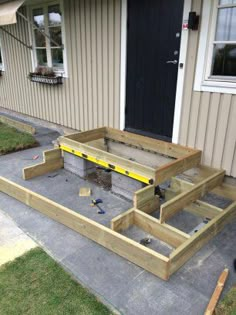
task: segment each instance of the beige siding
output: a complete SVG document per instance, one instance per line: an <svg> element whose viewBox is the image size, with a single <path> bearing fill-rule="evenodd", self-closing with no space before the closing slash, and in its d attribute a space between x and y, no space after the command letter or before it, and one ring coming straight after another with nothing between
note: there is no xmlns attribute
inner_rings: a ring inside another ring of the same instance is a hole
<svg viewBox="0 0 236 315"><path fill-rule="evenodd" d="M6 34L2 32L1 36L5 62L6 71L0 81L0 106L79 130L85 130L105 125L119 128L119 120L120 44L121 0L66 0L64 4L67 60L68 68L68 78L65 77L63 86L49 86L30 82L26 76L32 69L31 51ZM6 28L25 42L30 43L28 27L27 23L18 17L18 24Z"/></svg>
<svg viewBox="0 0 236 315"><path fill-rule="evenodd" d="M236 117L236 95L224 94L205 92L196 92L193 87L194 83L197 52L199 36L199 32L194 31L190 33L186 66L187 71L185 81L183 101L180 129L180 143L203 150L203 154L202 163L217 168L222 168L226 170L228 175L236 177L236 125L235 121ZM201 7L201 1L194 0L192 10L200 13Z"/></svg>

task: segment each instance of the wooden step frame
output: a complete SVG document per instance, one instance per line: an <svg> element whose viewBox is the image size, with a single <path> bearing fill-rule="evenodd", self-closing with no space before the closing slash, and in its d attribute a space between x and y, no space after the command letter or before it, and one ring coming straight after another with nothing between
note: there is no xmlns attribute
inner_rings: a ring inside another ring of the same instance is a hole
<svg viewBox="0 0 236 315"><path fill-rule="evenodd" d="M201 152L199 151L157 140L105 127L81 133L58 138L59 147L52 150L44 151L44 162L23 169L23 179L30 179L64 167L63 162L62 146L69 146L71 150L82 152L84 160L91 155L99 165L100 160L105 161L110 168L117 167L126 170L129 174L137 174L149 179L153 179L153 183L134 193L133 208L116 217L111 220L111 228L108 228L40 195L35 193L4 178L0 178L0 191L11 196L85 236L163 279L166 280L215 235L223 229L226 224L236 218L236 188L223 183L225 172L221 170L217 170L203 166L199 166ZM117 156L94 147L87 143L101 139L108 141L115 141L127 145L131 145L141 150L170 156L176 160L156 169L152 168ZM172 253L167 257L136 242L120 233L133 225L137 225L141 229L173 247ZM191 236L165 222L183 209L201 217L210 219L209 223L192 236ZM209 190L234 201L228 208L222 209L200 200ZM172 177L171 186L173 197L160 206L159 197L155 195L155 186ZM198 176L194 177L184 173L182 178L173 177L193 167L198 167L199 171ZM160 209L160 219L156 219L149 214Z"/></svg>
<svg viewBox="0 0 236 315"><path fill-rule="evenodd" d="M58 148L53 148L55 149L48 150L43 152L43 162L27 167L25 167L22 171L22 173L23 179L27 180L39 176L55 171L64 167L64 163L61 150Z"/></svg>
<svg viewBox="0 0 236 315"><path fill-rule="evenodd" d="M172 176L179 174L188 169L199 165L201 157L201 151L175 144L138 135L128 132L106 127L102 127L97 129L65 136L59 137L58 142L60 148L65 151L79 156L90 161L106 167L147 184L152 184L157 185L163 182ZM103 139L106 141L113 141L121 143L125 145L131 146L141 150L163 155L173 158L174 160L162 166L155 169L118 156L94 147L89 144L89 142L93 141Z"/></svg>
<svg viewBox="0 0 236 315"><path fill-rule="evenodd" d="M111 228L108 228L40 195L4 178L0 177L0 191L35 209L85 236L121 256L127 259L157 276L164 280L168 280L171 275L176 271L188 260L203 246L218 233L223 229L226 224L236 218L236 201L224 210L204 203L198 205L201 215L206 211L206 216L208 216L210 207L212 211L216 211L212 215L213 219L195 234L191 236L172 226L153 217L149 214L155 210L154 204L159 205L159 199L153 194L154 190L154 186L148 186L135 193L134 204L142 209L133 208L118 216L112 219L111 224ZM147 233L172 246L173 250L169 257L161 254L138 243L127 237L123 236L120 232L129 228L132 225L136 225ZM192 191L192 184L189 190L191 198ZM236 194L236 190L231 186L231 190ZM206 184L204 179L201 186ZM194 214L199 214L196 210Z"/></svg>

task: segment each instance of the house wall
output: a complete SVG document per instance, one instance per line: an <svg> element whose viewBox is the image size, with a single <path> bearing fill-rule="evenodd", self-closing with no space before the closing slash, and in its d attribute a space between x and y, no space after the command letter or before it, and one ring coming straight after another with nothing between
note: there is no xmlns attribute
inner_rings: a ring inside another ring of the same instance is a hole
<svg viewBox="0 0 236 315"><path fill-rule="evenodd" d="M27 78L28 73L33 70L32 65L31 51L2 31L1 35L5 66L5 72L0 79L0 106L9 109L80 130L85 130L105 125L119 128L120 84L120 40L121 4L120 0L65 0L64 5L65 33L68 71L68 78L64 79L64 85L52 86L29 82ZM5 28L28 44L30 43L28 24L18 16L18 23ZM24 14L26 15L26 9L22 8Z"/></svg>
<svg viewBox="0 0 236 315"><path fill-rule="evenodd" d="M194 91L194 83L199 37L199 31L190 31L189 36L187 60L186 61L186 72L184 90L180 128L180 137L179 142L184 145L201 149L203 153L202 163L213 167L226 169L227 175L236 177L236 124L235 120L236 116L236 95ZM192 10L197 12L201 15L201 0L193 0L192 5Z"/></svg>

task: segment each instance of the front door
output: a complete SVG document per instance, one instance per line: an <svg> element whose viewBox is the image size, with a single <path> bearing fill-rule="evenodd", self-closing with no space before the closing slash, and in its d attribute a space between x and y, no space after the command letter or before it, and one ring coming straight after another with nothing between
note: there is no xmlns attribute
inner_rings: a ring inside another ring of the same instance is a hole
<svg viewBox="0 0 236 315"><path fill-rule="evenodd" d="M175 100L180 48L181 32L184 0L128 0L127 65L126 100L126 116L125 121L127 130L166 140L171 140L172 135Z"/></svg>

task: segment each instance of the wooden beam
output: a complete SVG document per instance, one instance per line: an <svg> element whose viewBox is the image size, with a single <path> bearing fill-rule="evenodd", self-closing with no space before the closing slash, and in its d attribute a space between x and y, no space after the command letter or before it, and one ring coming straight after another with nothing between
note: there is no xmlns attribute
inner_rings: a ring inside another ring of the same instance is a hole
<svg viewBox="0 0 236 315"><path fill-rule="evenodd" d="M178 159L176 161L168 163L157 169L155 175L155 185L158 185L171 178L172 177L177 175L187 170L197 166L199 165L201 158L201 151L197 151L193 152L188 155Z"/></svg>
<svg viewBox="0 0 236 315"><path fill-rule="evenodd" d="M236 202L236 186L230 185L223 182L222 184L214 188L211 192L215 194L231 200ZM196 180L192 183L183 179L173 177L171 181L171 188L178 189L182 192L185 191L190 190L193 186ZM197 183L199 183L199 178L201 178L201 181L212 175L214 175L212 174L218 171L218 170L206 167L200 166L200 171L201 175L202 176L198 177ZM203 174L204 172L205 176L204 178Z"/></svg>
<svg viewBox="0 0 236 315"><path fill-rule="evenodd" d="M111 229L117 232L119 232L127 229L132 225L134 224L134 208L132 208L116 217L111 220Z"/></svg>
<svg viewBox="0 0 236 315"><path fill-rule="evenodd" d="M200 200L196 200L195 202L185 207L184 210L193 214L204 218L208 218L212 219L222 212L223 211L222 209L208 203L204 202Z"/></svg>
<svg viewBox="0 0 236 315"><path fill-rule="evenodd" d="M134 204L134 208L135 208L147 213L151 213L157 210L159 210L160 203L159 201L159 197L155 195L155 186L153 185L149 185L151 186L147 186L139 190L134 193L134 198L133 200Z"/></svg>
<svg viewBox="0 0 236 315"><path fill-rule="evenodd" d="M229 274L229 269L224 269L219 278L217 282L217 285L213 293L208 305L204 314L205 315L214 315L215 313L215 309L216 307L222 292L227 279Z"/></svg>
<svg viewBox="0 0 236 315"><path fill-rule="evenodd" d="M202 197L208 192L217 186L221 184L224 178L225 172L223 171L219 171L213 175L198 184L193 186L189 191L184 192L180 194L174 198L168 201L161 206L160 220L161 222L162 223L166 221L172 217L175 214L181 210L187 205Z"/></svg>
<svg viewBox="0 0 236 315"><path fill-rule="evenodd" d="M236 202L234 202L217 216L209 222L201 229L197 232L189 239L170 254L171 265L171 269L170 273L173 274L177 270L188 260L203 246L223 229L226 224L232 222L232 220L236 218Z"/></svg>
<svg viewBox="0 0 236 315"><path fill-rule="evenodd" d="M143 268L164 280L168 280L169 276L169 258L166 257L110 229L75 212L53 201L2 177L0 177L0 191L35 209L53 219L78 232L82 235L90 239Z"/></svg>
<svg viewBox="0 0 236 315"><path fill-rule="evenodd" d="M142 165L133 161L128 160L104 151L98 149L82 143L63 137L59 137L58 141L61 146L66 146L75 151L77 151L81 152L85 155L92 156L97 162L97 164L101 164L98 162L101 161L108 163L112 166L116 166L124 168L127 172L128 173L135 173L145 177L153 179L155 174L155 170L153 168L145 166Z"/></svg>
<svg viewBox="0 0 236 315"><path fill-rule="evenodd" d="M47 150L43 152L43 160L46 162L53 160L56 160L62 158L62 153L60 149L59 148L55 148L53 149Z"/></svg>
<svg viewBox="0 0 236 315"><path fill-rule="evenodd" d="M175 190L179 190L181 192L187 191L191 189L192 188L194 184L190 182L186 181L176 177L172 177L171 180L171 182L170 187Z"/></svg>
<svg viewBox="0 0 236 315"><path fill-rule="evenodd" d="M61 150L59 149L51 149L53 150L44 151L43 154L44 160L42 163L38 163L38 164L23 168L22 173L23 179L26 180L31 179L35 177L47 174L47 173L55 171L64 167L64 161L61 155Z"/></svg>
<svg viewBox="0 0 236 315"><path fill-rule="evenodd" d="M105 137L106 133L106 127L103 127L99 128L83 132L71 134L63 137L66 138L83 143L89 142L91 141L100 139Z"/></svg>
<svg viewBox="0 0 236 315"><path fill-rule="evenodd" d="M197 150L183 146L151 138L124 131L117 130L109 127L107 130L106 138L123 143L130 145L132 145L142 150L147 150L151 151L171 157L175 158L179 158L189 154L197 151Z"/></svg>
<svg viewBox="0 0 236 315"><path fill-rule="evenodd" d="M0 115L0 122L7 124L19 130L27 133L34 134L36 133L36 129L30 125L19 121L17 120L12 119L2 115Z"/></svg>
<svg viewBox="0 0 236 315"><path fill-rule="evenodd" d="M234 186L223 183L222 185L218 186L217 187L213 189L212 193L214 193L223 197L231 200L236 201L236 186Z"/></svg>
<svg viewBox="0 0 236 315"><path fill-rule="evenodd" d="M134 224L143 230L150 234L166 243L175 248L179 246L191 237L189 235L167 224L161 224L159 220L143 212L136 209L135 208L134 215Z"/></svg>

